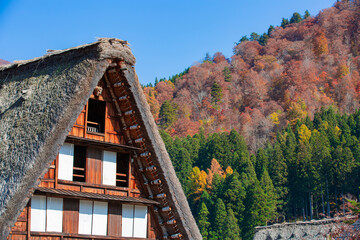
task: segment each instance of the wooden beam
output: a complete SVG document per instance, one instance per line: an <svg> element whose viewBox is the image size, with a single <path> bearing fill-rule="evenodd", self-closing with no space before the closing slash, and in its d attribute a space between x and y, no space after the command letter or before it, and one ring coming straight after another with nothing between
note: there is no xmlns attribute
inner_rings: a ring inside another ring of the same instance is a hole
<svg viewBox="0 0 360 240"><path fill-rule="evenodd" d="M86 146L90 146L92 145L105 148L112 148L118 150L122 150L127 152L132 151L138 151L142 150L141 148L125 145L108 142L101 141L92 139L78 137L72 136L68 136L65 141L66 142L73 143L77 143L81 144L83 143L88 145Z"/></svg>

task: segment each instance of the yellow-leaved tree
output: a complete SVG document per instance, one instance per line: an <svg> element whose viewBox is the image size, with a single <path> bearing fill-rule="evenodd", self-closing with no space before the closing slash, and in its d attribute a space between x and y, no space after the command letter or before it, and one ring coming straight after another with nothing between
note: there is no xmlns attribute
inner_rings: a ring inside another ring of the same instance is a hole
<svg viewBox="0 0 360 240"><path fill-rule="evenodd" d="M189 176L189 195L196 201L199 199L203 191L205 190L206 186L206 181L207 175L205 171L201 170L197 167L194 167L190 173Z"/></svg>
<svg viewBox="0 0 360 240"><path fill-rule="evenodd" d="M306 143L310 141L309 140L311 136L311 130L309 130L305 124L302 124L299 129L298 132L299 137L299 141L302 143Z"/></svg>

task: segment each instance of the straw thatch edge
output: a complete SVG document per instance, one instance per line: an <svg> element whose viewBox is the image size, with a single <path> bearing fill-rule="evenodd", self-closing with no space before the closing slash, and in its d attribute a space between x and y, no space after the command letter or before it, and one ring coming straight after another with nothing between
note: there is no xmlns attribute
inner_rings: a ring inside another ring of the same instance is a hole
<svg viewBox="0 0 360 240"><path fill-rule="evenodd" d="M157 161L157 165L160 167L159 172L165 180L163 183L166 189L167 198L170 203L178 223L181 232L186 233L184 235L185 239L202 239L202 237L192 214L181 185L177 177L164 143L160 135L156 124L150 110L150 107L143 92L135 71L133 68L125 72L125 76L130 86L130 90L134 98L135 105L138 109L136 112L141 115L142 124L145 130L146 138L151 140L151 146L155 154L154 159Z"/></svg>

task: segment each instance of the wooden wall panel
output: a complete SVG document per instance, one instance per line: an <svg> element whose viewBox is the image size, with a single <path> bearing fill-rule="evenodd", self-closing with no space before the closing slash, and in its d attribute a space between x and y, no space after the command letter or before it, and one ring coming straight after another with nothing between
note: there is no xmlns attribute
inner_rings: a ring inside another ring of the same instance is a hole
<svg viewBox="0 0 360 240"><path fill-rule="evenodd" d="M39 185L39 187L54 188L54 182L42 181L41 181Z"/></svg>
<svg viewBox="0 0 360 240"><path fill-rule="evenodd" d="M68 233L78 233L78 229L79 211L79 200L75 199L66 199L65 197L63 204L63 232Z"/></svg>
<svg viewBox="0 0 360 240"><path fill-rule="evenodd" d="M104 194L104 189L95 188L89 187L83 187L82 191L84 192L95 193L100 194Z"/></svg>
<svg viewBox="0 0 360 240"><path fill-rule="evenodd" d="M80 137L85 137L85 127L73 126L73 127L70 132L69 135Z"/></svg>
<svg viewBox="0 0 360 240"><path fill-rule="evenodd" d="M78 191L82 190L80 188L80 186L76 186L65 184L58 184L57 187L59 189L70 190L74 191Z"/></svg>
<svg viewBox="0 0 360 240"><path fill-rule="evenodd" d="M101 184L102 161L102 150L94 148L89 147L87 150L87 157L86 176L86 182L89 183L97 184Z"/></svg>
<svg viewBox="0 0 360 240"><path fill-rule="evenodd" d="M31 240L58 240L62 239L60 237L52 236L31 236Z"/></svg>
<svg viewBox="0 0 360 240"><path fill-rule="evenodd" d="M108 212L108 235L111 236L121 236L122 229L121 228L121 213L122 211L121 204L117 203L110 202L108 206L109 207Z"/></svg>
<svg viewBox="0 0 360 240"><path fill-rule="evenodd" d="M45 175L44 175L43 179L54 179L55 177L55 159L51 164L49 169Z"/></svg>
<svg viewBox="0 0 360 240"><path fill-rule="evenodd" d="M104 141L105 140L105 136L102 134L93 134L89 132L87 132L87 138L100 141Z"/></svg>
<svg viewBox="0 0 360 240"><path fill-rule="evenodd" d="M121 191L112 190L108 190L107 189L106 194L112 195L123 196L127 196L128 194L127 195L127 190Z"/></svg>
<svg viewBox="0 0 360 240"><path fill-rule="evenodd" d="M80 125L84 126L85 124L86 107L86 106L85 105L82 111L78 117L75 123L76 125Z"/></svg>
<svg viewBox="0 0 360 240"><path fill-rule="evenodd" d="M24 235L19 235L13 234L15 235L10 234L12 235L9 235L8 239L11 240L26 240L26 237L28 236Z"/></svg>
<svg viewBox="0 0 360 240"><path fill-rule="evenodd" d="M74 125L69 134L70 135L76 136L79 137L85 137L85 126L86 110L86 106L84 106L84 108L76 120L75 124Z"/></svg>

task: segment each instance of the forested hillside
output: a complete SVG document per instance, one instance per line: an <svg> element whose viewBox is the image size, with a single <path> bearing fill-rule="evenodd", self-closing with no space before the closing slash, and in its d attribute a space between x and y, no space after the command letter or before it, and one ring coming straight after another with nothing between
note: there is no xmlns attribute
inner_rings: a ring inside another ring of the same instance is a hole
<svg viewBox="0 0 360 240"><path fill-rule="evenodd" d="M155 81L155 86L148 85L144 90L154 116L160 127L173 136L186 136L198 133L200 127L204 128L205 134L235 130L245 137L251 152L256 152L258 148L265 147L267 140L275 136L277 131L289 123L294 126L298 120L308 116L312 119L317 111L322 107L335 106L342 113L353 113L358 109L360 93L360 25L359 1L344 0L312 17L306 11L303 16L296 12L289 20L284 18L278 26L270 26L266 34L251 33L249 37L244 36L234 48L234 55L229 59L225 58L221 52L211 56L207 55L203 61L190 67L182 73Z"/></svg>
<svg viewBox="0 0 360 240"><path fill-rule="evenodd" d="M346 213L344 197L355 199L359 197L360 175L360 111L350 115L342 115L335 112L333 107L315 114L313 122L308 117L302 120L298 120L294 127L290 125L278 133L274 141L267 143L265 148L259 148L256 154L250 154L245 139L235 131L210 134L207 138L202 131L194 136L173 139L168 133L162 131L162 136L178 176L182 184L192 210L204 239L241 239L252 239L254 227L279 222L288 221L317 219Z"/></svg>
<svg viewBox="0 0 360 240"><path fill-rule="evenodd" d="M303 15L296 13L289 19L283 18L278 27L270 26L267 32L262 34L251 33L249 37L243 36L234 48L234 55L228 60L220 52L212 56L206 55L204 60L180 73L168 78L156 79L154 85L150 84L143 88L175 168L204 239L252 239L254 227L278 222L317 219L347 213L345 198L358 198L360 181L360 113L359 109L360 91L360 1L341 0L312 18L307 10Z"/></svg>

